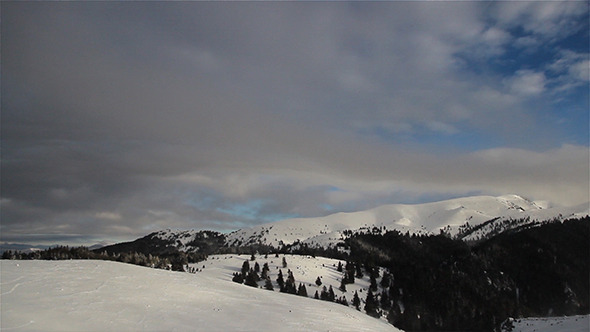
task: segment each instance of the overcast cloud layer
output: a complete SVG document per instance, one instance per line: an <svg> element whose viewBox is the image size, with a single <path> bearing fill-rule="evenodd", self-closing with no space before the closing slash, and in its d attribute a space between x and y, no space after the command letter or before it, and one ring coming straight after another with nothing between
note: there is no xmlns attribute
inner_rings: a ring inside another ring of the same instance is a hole
<svg viewBox="0 0 590 332"><path fill-rule="evenodd" d="M354 211L390 203L416 203L469 195L513 193L562 205L580 204L589 201L589 88L588 1L577 2L275 2L1 2L2 46L2 176L0 241L71 244L129 240L163 228L230 230L294 216L318 216L340 211Z"/></svg>

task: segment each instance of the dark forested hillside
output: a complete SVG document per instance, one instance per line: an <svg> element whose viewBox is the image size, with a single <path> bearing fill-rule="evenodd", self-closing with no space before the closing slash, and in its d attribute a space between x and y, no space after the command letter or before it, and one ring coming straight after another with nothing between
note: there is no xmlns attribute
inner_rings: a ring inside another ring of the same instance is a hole
<svg viewBox="0 0 590 332"><path fill-rule="evenodd" d="M368 267L375 265L387 267L392 276L388 294L390 309L381 311L394 326L407 330L493 330L508 317L588 314L589 308L590 218L551 223L524 230L506 232L488 240L473 244L451 239L443 235L431 236L417 236L403 235L398 232L358 235L346 240L351 250L351 260L364 263Z"/></svg>

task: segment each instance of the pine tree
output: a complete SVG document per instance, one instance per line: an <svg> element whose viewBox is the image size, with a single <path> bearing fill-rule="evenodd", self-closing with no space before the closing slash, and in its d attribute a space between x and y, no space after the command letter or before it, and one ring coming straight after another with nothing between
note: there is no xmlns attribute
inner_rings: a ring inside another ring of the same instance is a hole
<svg viewBox="0 0 590 332"><path fill-rule="evenodd" d="M383 288L387 288L390 287L391 278L389 273L385 271L383 274L383 276L380 283Z"/></svg>
<svg viewBox="0 0 590 332"><path fill-rule="evenodd" d="M302 283L300 283L297 291L297 295L306 297L308 296L306 288Z"/></svg>
<svg viewBox="0 0 590 332"><path fill-rule="evenodd" d="M369 289L374 292L378 291L377 290L377 282L375 277L373 273L371 273L370 278L370 285Z"/></svg>
<svg viewBox="0 0 590 332"><path fill-rule="evenodd" d="M389 298L388 293L385 289L381 293L380 303L383 310L389 310L389 309L391 306L391 302Z"/></svg>
<svg viewBox="0 0 590 332"><path fill-rule="evenodd" d="M281 290L281 292L287 292L285 293L295 294L297 293L297 289L295 285L295 280L291 270L288 270L288 276L284 286Z"/></svg>
<svg viewBox="0 0 590 332"><path fill-rule="evenodd" d="M373 294L371 290L369 290L365 302L365 306L364 308L367 314L373 317L377 318L381 315L377 312L378 306L376 302Z"/></svg>
<svg viewBox="0 0 590 332"><path fill-rule="evenodd" d="M342 279L339 288L342 292L346 292L347 291L346 289L346 285L344 281L344 279Z"/></svg>
<svg viewBox="0 0 590 332"><path fill-rule="evenodd" d="M248 261L246 259L243 264L241 270L241 271L243 278L245 278L250 269L250 266Z"/></svg>
<svg viewBox="0 0 590 332"><path fill-rule="evenodd" d="M346 306L349 306L348 302L345 296L344 296L339 299L339 303Z"/></svg>
<svg viewBox="0 0 590 332"><path fill-rule="evenodd" d="M314 295L314 299L318 299L319 301L320 298L317 290L316 290Z"/></svg>
<svg viewBox="0 0 590 332"><path fill-rule="evenodd" d="M274 288L270 279L271 278L266 278L265 281L265 286L264 284L265 289L273 291L274 289Z"/></svg>
<svg viewBox="0 0 590 332"><path fill-rule="evenodd" d="M331 285L329 286L328 295L328 300L333 302L334 300L335 302L335 294Z"/></svg>
<svg viewBox="0 0 590 332"><path fill-rule="evenodd" d="M387 317L386 317L388 322L393 325L395 326L399 322L401 315L401 313L397 305L393 305L395 306L392 306L388 313Z"/></svg>
<svg viewBox="0 0 590 332"><path fill-rule="evenodd" d="M340 260L338 263L337 270L339 272L343 272L342 262L341 264Z"/></svg>
<svg viewBox="0 0 590 332"><path fill-rule="evenodd" d="M284 281L283 277L282 270L279 270L278 276L276 281L279 286L281 291L283 291L284 287Z"/></svg>
<svg viewBox="0 0 590 332"><path fill-rule="evenodd" d="M241 283L239 284L243 283L244 278L243 280L242 274L235 272L233 275L232 281L236 282L237 283Z"/></svg>
<svg viewBox="0 0 590 332"><path fill-rule="evenodd" d="M253 261L257 260L256 259L254 252L253 254L252 252L250 260Z"/></svg>
<svg viewBox="0 0 590 332"><path fill-rule="evenodd" d="M316 278L316 279L315 283L318 287L322 285L322 282L319 276Z"/></svg>
<svg viewBox="0 0 590 332"><path fill-rule="evenodd" d="M322 288L322 292L320 294L320 299L326 301L328 300L329 296L328 291L325 285Z"/></svg>
<svg viewBox="0 0 590 332"><path fill-rule="evenodd" d="M360 278L359 279L363 277L364 276L362 272L361 264L356 264L356 278Z"/></svg>
<svg viewBox="0 0 590 332"><path fill-rule="evenodd" d="M260 267L258 263L259 262L256 262L254 267L254 271L257 273L260 272Z"/></svg>
<svg viewBox="0 0 590 332"><path fill-rule="evenodd" d="M268 277L269 268L268 263L265 262L262 269L261 278L263 279L267 279Z"/></svg>
<svg viewBox="0 0 590 332"><path fill-rule="evenodd" d="M353 300L352 304L354 305L357 310L360 310L360 306L361 302L357 292L355 291L353 298Z"/></svg>
<svg viewBox="0 0 590 332"><path fill-rule="evenodd" d="M349 284L353 284L355 281L355 265L347 261L345 266L343 279L344 283Z"/></svg>
<svg viewBox="0 0 590 332"><path fill-rule="evenodd" d="M287 264L286 259L283 255L282 262L282 266L283 268L287 268Z"/></svg>
<svg viewBox="0 0 590 332"><path fill-rule="evenodd" d="M252 287L258 287L257 280L257 274L251 269L248 273L245 280L245 284Z"/></svg>

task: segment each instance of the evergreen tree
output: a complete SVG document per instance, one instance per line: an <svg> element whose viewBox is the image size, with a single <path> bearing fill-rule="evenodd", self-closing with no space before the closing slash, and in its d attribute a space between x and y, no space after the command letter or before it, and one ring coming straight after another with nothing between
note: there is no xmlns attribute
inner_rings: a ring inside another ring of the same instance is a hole
<svg viewBox="0 0 590 332"><path fill-rule="evenodd" d="M391 280L390 275L387 271L384 271L383 276L380 283L383 288L387 288L390 287Z"/></svg>
<svg viewBox="0 0 590 332"><path fill-rule="evenodd" d="M252 252L250 260L253 261L257 260L256 259L254 252L253 254Z"/></svg>
<svg viewBox="0 0 590 332"><path fill-rule="evenodd" d="M265 262L262 269L261 278L263 279L267 279L268 277L269 268L268 263Z"/></svg>
<svg viewBox="0 0 590 332"><path fill-rule="evenodd" d="M341 264L340 260L338 263L337 270L339 272L343 272L342 262Z"/></svg>
<svg viewBox="0 0 590 332"><path fill-rule="evenodd" d="M237 283L241 283L239 284L243 283L243 279L244 280L241 273L239 273L235 272L233 275L232 281L236 282Z"/></svg>
<svg viewBox="0 0 590 332"><path fill-rule="evenodd" d="M381 315L378 313L378 306L376 302L373 294L371 290L369 290L365 302L365 306L364 308L367 314L373 317L377 318Z"/></svg>
<svg viewBox="0 0 590 332"><path fill-rule="evenodd" d="M300 283L297 291L297 295L307 297L307 291L305 285L304 285L301 283Z"/></svg>
<svg viewBox="0 0 590 332"><path fill-rule="evenodd" d="M248 273L245 280L245 284L252 287L258 287L257 282L257 274L251 269Z"/></svg>
<svg viewBox="0 0 590 332"><path fill-rule="evenodd" d="M316 290L314 295L314 299L318 299L319 301L320 298L317 290Z"/></svg>
<svg viewBox="0 0 590 332"><path fill-rule="evenodd" d="M265 281L265 286L264 284L265 289L273 291L274 289L274 288L270 279L271 278L266 278Z"/></svg>
<svg viewBox="0 0 590 332"><path fill-rule="evenodd" d="M250 269L250 266L248 261L246 259L243 264L241 270L241 272L244 279L247 275Z"/></svg>
<svg viewBox="0 0 590 332"><path fill-rule="evenodd" d="M279 270L278 276L276 281L279 286L281 291L283 291L284 287L284 281L283 277L282 270Z"/></svg>
<svg viewBox="0 0 590 332"><path fill-rule="evenodd" d="M345 266L343 279L344 283L349 284L350 284L354 283L355 279L355 267L352 263L347 261Z"/></svg>
<svg viewBox="0 0 590 332"><path fill-rule="evenodd" d="M250 271L250 273L252 273L255 280L257 282L261 280L259 275L258 274L255 270L251 268Z"/></svg>
<svg viewBox="0 0 590 332"><path fill-rule="evenodd" d="M328 300L329 296L328 291L325 285L322 288L322 292L320 294L320 299L326 301Z"/></svg>
<svg viewBox="0 0 590 332"><path fill-rule="evenodd" d="M331 302L335 301L335 294L331 285L329 286L328 295L328 301L333 301Z"/></svg>
<svg viewBox="0 0 590 332"><path fill-rule="evenodd" d="M388 293L385 289L381 293L380 303L383 310L389 310L391 306L391 302L389 298Z"/></svg>
<svg viewBox="0 0 590 332"><path fill-rule="evenodd" d="M356 264L356 273L355 277L360 279L361 278L364 276L362 272L361 264Z"/></svg>
<svg viewBox="0 0 590 332"><path fill-rule="evenodd" d="M339 288L342 292L346 292L347 291L346 289L346 285L344 281L344 279L342 279Z"/></svg>
<svg viewBox="0 0 590 332"><path fill-rule="evenodd" d="M356 290L353 297L353 301L352 303L357 310L360 310L360 306L361 302L357 292Z"/></svg>
<svg viewBox="0 0 590 332"><path fill-rule="evenodd" d="M282 266L283 268L287 268L287 262L285 257L283 255L282 262Z"/></svg>
<svg viewBox="0 0 590 332"><path fill-rule="evenodd" d="M261 272L260 271L260 267L258 263L259 262L256 262L254 267L254 271L257 273Z"/></svg>
<svg viewBox="0 0 590 332"><path fill-rule="evenodd" d="M348 306L349 306L348 302L345 296L344 296L340 298L338 302L343 305Z"/></svg>
<svg viewBox="0 0 590 332"><path fill-rule="evenodd" d="M401 315L401 311L400 311L398 306L394 304L389 311L388 315L387 316L387 321L391 324L395 326L399 323Z"/></svg>
<svg viewBox="0 0 590 332"><path fill-rule="evenodd" d="M284 292L292 294L297 294L297 289L295 285L295 280L291 270L288 270L288 276L284 286L281 290L281 292Z"/></svg>
<svg viewBox="0 0 590 332"><path fill-rule="evenodd" d="M322 282L319 276L316 278L316 279L315 283L318 287L322 285Z"/></svg>
<svg viewBox="0 0 590 332"><path fill-rule="evenodd" d="M377 290L377 282L375 277L373 273L371 273L370 278L370 285L369 289L374 292L378 291Z"/></svg>

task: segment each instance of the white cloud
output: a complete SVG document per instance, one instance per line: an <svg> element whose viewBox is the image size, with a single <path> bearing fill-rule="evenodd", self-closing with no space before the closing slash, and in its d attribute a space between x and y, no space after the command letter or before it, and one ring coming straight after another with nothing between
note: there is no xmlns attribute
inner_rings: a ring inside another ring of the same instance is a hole
<svg viewBox="0 0 590 332"><path fill-rule="evenodd" d="M495 3L492 12L494 17L502 26L511 27L521 27L526 31L546 40L551 40L558 37L564 37L578 31L581 27L573 18L579 17L587 13L588 8L586 3L582 1L516 1L514 2L501 2Z"/></svg>
<svg viewBox="0 0 590 332"><path fill-rule="evenodd" d="M102 211L104 212L98 212L93 216L99 219L116 220L121 220L122 218L122 216L118 213L114 212Z"/></svg>
<svg viewBox="0 0 590 332"><path fill-rule="evenodd" d="M506 79L505 82L511 91L516 94L527 97L538 95L542 93L545 89L546 78L544 72L537 72L530 70L518 70L513 77Z"/></svg>
<svg viewBox="0 0 590 332"><path fill-rule="evenodd" d="M581 81L589 81L590 79L590 61L588 60L582 60L575 63L570 67L568 68L568 72L572 77Z"/></svg>
<svg viewBox="0 0 590 332"><path fill-rule="evenodd" d="M558 55L557 59L552 63L547 66L547 70L557 77L551 82L555 91L558 92L568 91L581 86L587 83L589 79L590 63L588 59L589 55L568 50L561 50Z"/></svg>

